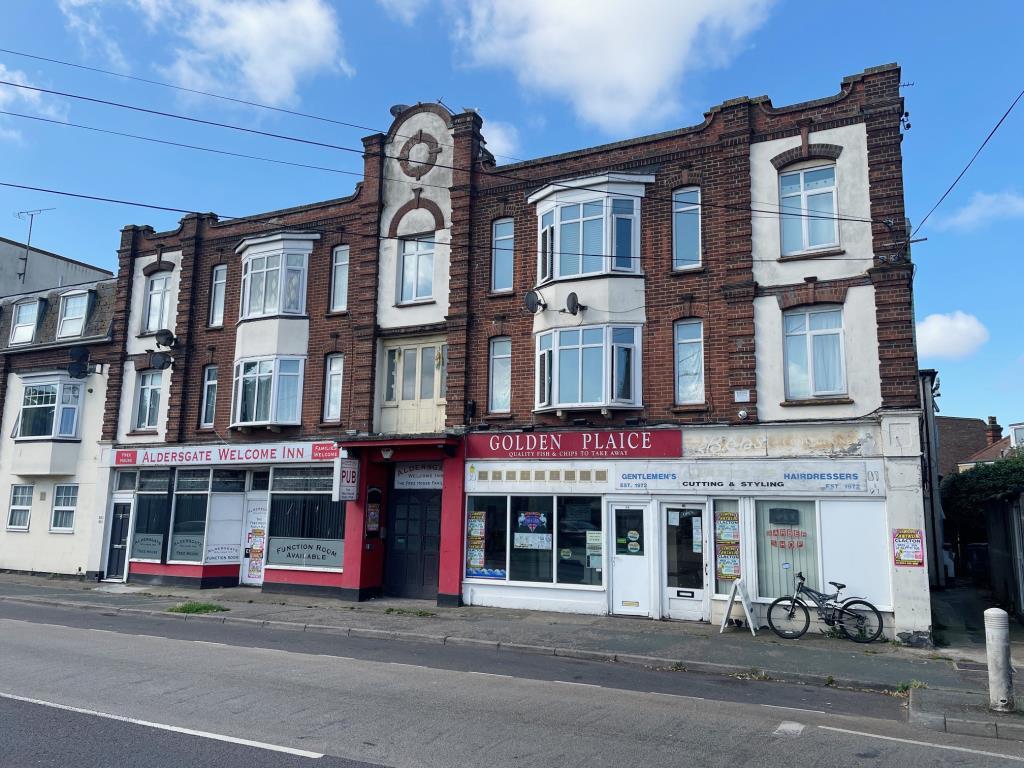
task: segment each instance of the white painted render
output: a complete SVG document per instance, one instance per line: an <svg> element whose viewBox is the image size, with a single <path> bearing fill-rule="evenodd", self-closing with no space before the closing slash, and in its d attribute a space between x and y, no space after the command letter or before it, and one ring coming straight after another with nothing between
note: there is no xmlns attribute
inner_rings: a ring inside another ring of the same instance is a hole
<svg viewBox="0 0 1024 768"><path fill-rule="evenodd" d="M237 328L235 344L235 361L245 358L284 355L305 357L308 353L309 331L309 322L307 317L294 317L276 316L263 319L256 319L239 323Z"/></svg>
<svg viewBox="0 0 1024 768"><path fill-rule="evenodd" d="M825 401L821 405L789 407L780 405L785 399L783 340L783 312L774 296L759 297L754 301L755 319L757 397L758 416L761 421L798 421L810 419L846 419L870 414L881 406L878 341L873 286L859 286L849 288L843 308L843 329L847 394L854 402L846 405L830 404Z"/></svg>
<svg viewBox="0 0 1024 768"><path fill-rule="evenodd" d="M772 213L755 213L752 218L752 247L754 280L763 285L801 284L803 277L813 275L823 280L859 275L872 266L873 252L871 224L862 222L839 220L839 247L845 252L840 256L780 262L781 248L780 218ZM839 217L870 219L870 196L868 173L866 128L862 123L849 126L810 133L809 142L842 145L843 150L836 162L837 205ZM779 211L779 171L771 164L771 158L787 150L800 146L800 136L794 136L772 141L754 143L751 148L751 204L753 208L772 212ZM812 160L786 167L786 171L829 164L830 160Z"/></svg>
<svg viewBox="0 0 1024 768"><path fill-rule="evenodd" d="M97 570L103 535L103 512L107 492L105 471L100 471L101 447L98 442L101 435L108 369L104 365L102 373L93 373L83 380L83 395L79 413L78 441L33 440L21 441L12 437L22 404L25 384L20 375L11 372L4 383L7 393L0 428L0 525L0 568L49 573L74 574ZM54 486L78 484L78 499L72 532L51 530ZM12 530L7 527L12 488L14 484L34 484L28 531ZM63 372L53 371L54 378L59 378Z"/></svg>
<svg viewBox="0 0 1024 768"><path fill-rule="evenodd" d="M137 387L139 373L129 360L124 363L122 390L118 417L117 442L124 444L162 442L165 438L173 367L164 370L161 382L162 386L158 411L158 423L156 431L133 435L136 403L138 394Z"/></svg>
<svg viewBox="0 0 1024 768"><path fill-rule="evenodd" d="M605 323L642 324L646 322L645 303L645 280L641 277L627 277L611 275L595 278L562 280L546 284L536 290L548 306L534 315L533 330L535 334L552 329ZM560 311L566 309L566 299L570 292L575 292L580 304L587 307L576 316Z"/></svg>
<svg viewBox="0 0 1024 768"><path fill-rule="evenodd" d="M132 279L132 296L127 334L126 354L130 355L139 354L155 348L155 343L151 336L141 336L146 302L146 286L148 277L142 272L147 266L158 261L155 254L150 256L137 258L134 263ZM177 309L181 267L181 251L169 251L163 253L163 261L174 264L174 269L169 272L171 279L167 327L172 330L176 329Z"/></svg>

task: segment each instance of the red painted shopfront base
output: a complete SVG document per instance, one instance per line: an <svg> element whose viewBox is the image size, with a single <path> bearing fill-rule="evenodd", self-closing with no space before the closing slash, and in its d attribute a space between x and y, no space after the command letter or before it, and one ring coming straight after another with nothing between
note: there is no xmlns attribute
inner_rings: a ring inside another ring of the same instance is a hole
<svg viewBox="0 0 1024 768"><path fill-rule="evenodd" d="M190 587L203 589L238 586L240 564L196 565L178 565L143 562L130 562L128 578L129 583Z"/></svg>

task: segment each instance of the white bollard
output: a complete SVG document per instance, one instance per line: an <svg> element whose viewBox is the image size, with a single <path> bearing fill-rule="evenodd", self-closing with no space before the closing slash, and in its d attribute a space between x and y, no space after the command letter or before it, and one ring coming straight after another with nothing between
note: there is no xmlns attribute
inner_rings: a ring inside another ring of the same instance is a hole
<svg viewBox="0 0 1024 768"><path fill-rule="evenodd" d="M1015 711L1009 637L1008 615L1006 611L996 608L989 608L984 613L985 631L989 681L990 709L999 712L1010 712Z"/></svg>

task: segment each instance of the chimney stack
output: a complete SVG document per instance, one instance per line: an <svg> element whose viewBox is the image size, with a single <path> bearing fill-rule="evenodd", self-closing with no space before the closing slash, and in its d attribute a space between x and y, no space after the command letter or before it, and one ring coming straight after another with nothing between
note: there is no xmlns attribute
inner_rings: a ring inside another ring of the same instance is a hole
<svg viewBox="0 0 1024 768"><path fill-rule="evenodd" d="M986 429L986 442L987 446L991 446L1002 439L1002 427L998 424L995 416L989 416L988 419Z"/></svg>

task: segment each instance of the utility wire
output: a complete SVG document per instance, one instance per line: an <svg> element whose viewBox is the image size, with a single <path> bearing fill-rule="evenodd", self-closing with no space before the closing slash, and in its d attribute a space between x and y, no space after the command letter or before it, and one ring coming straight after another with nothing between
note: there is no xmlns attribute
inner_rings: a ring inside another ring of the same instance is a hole
<svg viewBox="0 0 1024 768"><path fill-rule="evenodd" d="M1 85L43 93L174 119L238 131L261 136L362 155L364 150L350 147L225 123L91 97L1 80ZM786 214L804 218L886 225L884 221L854 217L847 217L803 212L799 214ZM776 211L719 203L701 202L703 206L730 210L778 215L781 211ZM483 171L492 177L505 178L522 183L541 184L540 180L523 178L496 171ZM660 199L673 202L672 198L621 192L620 196L641 199ZM550 182L545 185L572 190L589 189L558 182ZM467 173L470 169L435 162L434 166ZM383 154L384 158L400 160L397 156Z"/></svg>

